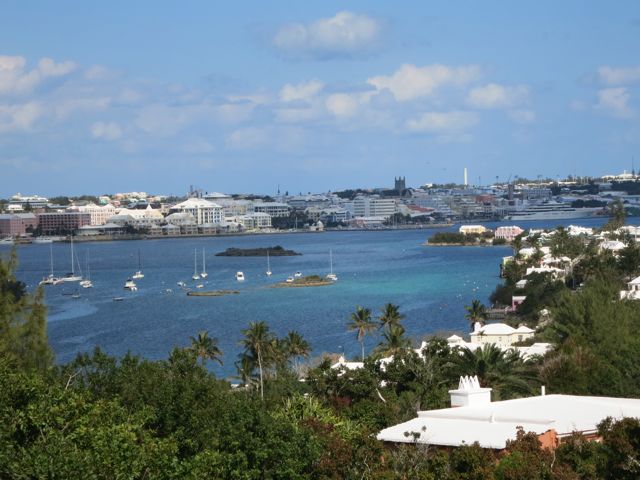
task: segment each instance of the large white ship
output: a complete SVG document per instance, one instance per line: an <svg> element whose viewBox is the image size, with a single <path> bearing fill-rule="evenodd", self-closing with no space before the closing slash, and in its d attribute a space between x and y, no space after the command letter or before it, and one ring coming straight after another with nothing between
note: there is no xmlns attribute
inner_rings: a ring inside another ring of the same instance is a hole
<svg viewBox="0 0 640 480"><path fill-rule="evenodd" d="M569 204L554 202L548 202L541 204L527 206L520 210L515 210L505 217L509 220L523 221L524 220L550 220L587 218L595 216L604 209L600 208L577 208L573 207Z"/></svg>

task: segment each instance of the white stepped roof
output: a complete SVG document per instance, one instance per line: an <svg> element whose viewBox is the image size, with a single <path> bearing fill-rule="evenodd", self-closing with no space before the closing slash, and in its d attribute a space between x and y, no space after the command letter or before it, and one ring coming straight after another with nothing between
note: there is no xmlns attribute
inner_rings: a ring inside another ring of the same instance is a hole
<svg viewBox="0 0 640 480"><path fill-rule="evenodd" d="M382 430L377 436L379 440L393 442L414 443L414 432L418 443L447 446L470 445L477 441L482 448L505 449L507 441L515 439L518 426L541 435L552 428L561 436L570 434L575 431L582 432L592 432L604 418L640 417L640 400L634 399L603 397L590 397L563 395L546 395L477 405L418 412L418 418Z"/></svg>
<svg viewBox="0 0 640 480"><path fill-rule="evenodd" d="M478 332L474 332L475 334L494 335L510 335L516 331L513 327L503 323L496 323L490 324L485 325L478 330Z"/></svg>

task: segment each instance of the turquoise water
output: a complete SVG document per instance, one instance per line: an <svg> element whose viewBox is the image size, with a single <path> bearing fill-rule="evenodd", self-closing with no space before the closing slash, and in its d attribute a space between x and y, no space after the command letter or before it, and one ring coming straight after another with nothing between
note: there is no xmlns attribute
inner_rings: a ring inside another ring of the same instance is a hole
<svg viewBox="0 0 640 480"><path fill-rule="evenodd" d="M83 265L88 251L94 289L79 289L80 299L69 295L77 290L74 284L46 286L46 302L49 307L48 332L58 362L66 362L98 345L110 354L121 355L130 351L151 359L165 358L173 347L189 345L189 337L204 329L217 338L224 353L224 366L211 366L220 376L234 375L242 329L251 321L265 320L279 336L296 329L312 344L314 356L326 352L344 352L348 357L357 356L360 350L354 333L345 330L349 317L358 304L370 308L377 313L386 302L398 303L406 317L404 323L408 334L417 340L426 334L441 331L468 331L464 307L476 298L486 303L498 280L500 258L511 253L510 247L426 247L421 245L434 230L398 230L373 232L338 232L126 241L76 244L76 252ZM32 288L49 270L49 245L29 245L19 247L20 264L17 276ZM333 267L340 280L329 287L275 289L268 286L300 271L305 275L329 273L329 248L333 253ZM266 277L266 257L215 257L216 253L231 247L267 247L276 245L300 252L303 256L271 258L272 278ZM203 282L204 290L237 289L241 294L221 297L189 297L175 284L182 280L190 286ZM62 275L69 270L69 244L52 244L55 274ZM138 250L142 258L145 278L137 281L138 292L123 291L123 283L138 267ZM200 262L205 247L208 279L192 282L195 248ZM370 336L364 345L369 350L381 340ZM239 270L244 271L246 282L236 282L234 273ZM584 226L602 222L580 221ZM114 302L116 296L124 297L124 301Z"/></svg>

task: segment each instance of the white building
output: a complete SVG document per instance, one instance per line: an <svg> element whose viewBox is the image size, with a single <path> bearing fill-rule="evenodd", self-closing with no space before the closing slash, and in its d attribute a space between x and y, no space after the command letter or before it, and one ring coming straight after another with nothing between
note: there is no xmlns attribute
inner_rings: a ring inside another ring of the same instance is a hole
<svg viewBox="0 0 640 480"><path fill-rule="evenodd" d="M505 324L499 323L488 324L483 326L478 323L474 324L474 332L470 333L471 342L480 345L491 344L495 344L500 346L509 347L515 343L524 341L533 338L535 331L521 324L517 329Z"/></svg>
<svg viewBox="0 0 640 480"><path fill-rule="evenodd" d="M473 234L482 234L486 232L487 228L482 225L463 225L459 227L459 233L466 235Z"/></svg>
<svg viewBox="0 0 640 480"><path fill-rule="evenodd" d="M72 206L67 208L67 211L85 213L89 213L91 216L91 226L98 226L106 224L110 218L116 214L116 209L112 204L99 205L91 203L83 206Z"/></svg>
<svg viewBox="0 0 640 480"><path fill-rule="evenodd" d="M354 207L354 217L378 217L389 218L397 212L397 204L395 199L359 196L355 198L353 203Z"/></svg>
<svg viewBox="0 0 640 480"><path fill-rule="evenodd" d="M216 223L220 223L224 220L223 209L219 204L206 200L198 198L190 198L183 202L173 206L170 211L175 212L189 213L193 216L197 225Z"/></svg>
<svg viewBox="0 0 640 480"><path fill-rule="evenodd" d="M252 208L254 212L267 213L271 218L282 217L288 217L291 211L291 207L285 203L275 202L254 202Z"/></svg>
<svg viewBox="0 0 640 480"><path fill-rule="evenodd" d="M151 208L149 204L145 209L133 209L121 208L115 209L115 214L107 218L107 222L116 224L121 226L130 225L137 228L146 227L150 228L164 222L164 217L159 210Z"/></svg>
<svg viewBox="0 0 640 480"><path fill-rule="evenodd" d="M271 216L265 213L259 212L252 212L242 216L238 217L238 221L243 225L244 229L248 230L259 229L272 228Z"/></svg>
<svg viewBox="0 0 640 480"><path fill-rule="evenodd" d="M28 207L33 208L42 208L46 207L49 202L47 198L36 195L28 196L24 196L18 193L9 198L8 211L17 211L22 210Z"/></svg>
<svg viewBox="0 0 640 480"><path fill-rule="evenodd" d="M506 447L507 441L515 439L519 429L536 433L543 447L554 448L564 439L577 432L590 439L595 438L598 424L608 416L618 420L627 417L640 417L640 399L562 395L548 395L494 402L490 398L491 389L482 388L475 377L460 380L459 388L451 391L452 408L418 412L417 418L382 430L377 436L378 440L397 443L413 443L452 447L477 443L483 448L502 450Z"/></svg>
<svg viewBox="0 0 640 480"><path fill-rule="evenodd" d="M627 283L627 290L620 291L620 299L636 300L640 300L640 275Z"/></svg>
<svg viewBox="0 0 640 480"><path fill-rule="evenodd" d="M516 237L524 232L524 230L517 226L500 226L495 231L495 239L503 239L508 242L512 242Z"/></svg>

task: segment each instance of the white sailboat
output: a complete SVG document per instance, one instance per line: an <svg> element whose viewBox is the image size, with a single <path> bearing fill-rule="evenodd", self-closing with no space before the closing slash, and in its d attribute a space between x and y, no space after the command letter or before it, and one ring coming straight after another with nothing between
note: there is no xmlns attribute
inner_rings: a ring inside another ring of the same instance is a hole
<svg viewBox="0 0 640 480"><path fill-rule="evenodd" d="M64 278L60 279L63 282L78 282L82 280L82 276L75 273L75 266L74 268L75 259L73 239L73 235L70 238L71 262L71 272L67 274Z"/></svg>
<svg viewBox="0 0 640 480"><path fill-rule="evenodd" d="M267 269L266 274L267 276L271 276L272 274L272 272L270 268L270 263L269 250L267 250Z"/></svg>
<svg viewBox="0 0 640 480"><path fill-rule="evenodd" d="M238 271L236 274L236 280L239 281L244 281L245 279L244 273L242 271Z"/></svg>
<svg viewBox="0 0 640 480"><path fill-rule="evenodd" d="M337 281L338 279L337 275L333 273L332 260L332 251L331 248L329 252L330 254L330 273L325 277L328 279L332 281Z"/></svg>
<svg viewBox="0 0 640 480"><path fill-rule="evenodd" d="M81 280L79 284L84 288L93 288L93 285L90 279L90 272L89 259L89 255L87 251L86 258L86 270L87 274L85 279Z"/></svg>
<svg viewBox="0 0 640 480"><path fill-rule="evenodd" d="M134 279L128 278L124 285L124 289L132 291L137 291L137 286L133 280Z"/></svg>
<svg viewBox="0 0 640 480"><path fill-rule="evenodd" d="M199 280L200 278L200 276L197 271L197 251L198 250L194 249L194 273L192 277L193 280Z"/></svg>
<svg viewBox="0 0 640 480"><path fill-rule="evenodd" d="M205 277L206 279L208 275L206 271L205 260L205 250L203 247L202 252L202 272L200 273L200 277L204 279Z"/></svg>
<svg viewBox="0 0 640 480"><path fill-rule="evenodd" d="M144 278L144 275L142 271L141 260L140 250L138 250L138 266L139 268L132 277L134 279L140 279Z"/></svg>
<svg viewBox="0 0 640 480"><path fill-rule="evenodd" d="M54 276L53 267L53 259L52 246L50 243L50 274L46 277L43 278L39 283L39 285L54 285L60 283L60 279Z"/></svg>

